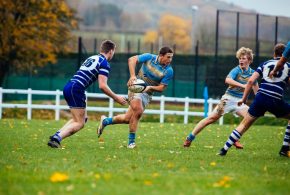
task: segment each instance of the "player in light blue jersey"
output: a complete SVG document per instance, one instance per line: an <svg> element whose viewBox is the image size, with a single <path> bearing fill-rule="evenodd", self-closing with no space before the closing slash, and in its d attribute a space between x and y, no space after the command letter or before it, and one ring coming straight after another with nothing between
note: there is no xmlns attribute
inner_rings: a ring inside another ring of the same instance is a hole
<svg viewBox="0 0 290 195"><path fill-rule="evenodd" d="M286 86L289 81L290 75L290 63L285 63L282 70L278 71L276 76L272 78L269 77L269 74L274 68L282 54L285 48L285 44L277 44L274 48L274 59L267 61L263 63L257 68L256 72L252 75L247 84L245 90L243 97L239 104L246 103L247 99L250 89L259 77L263 77L258 91L252 104L251 104L247 114L237 128L233 130L227 141L222 149L220 150L219 155L223 156L227 154L228 149L232 146L234 142L238 141L241 137L258 118L262 116L268 111L273 114L278 118L283 118L290 119L290 105L283 100L283 96L284 92ZM282 146L279 154L283 156L289 157L290 131L290 123L288 123L285 134Z"/></svg>
<svg viewBox="0 0 290 195"><path fill-rule="evenodd" d="M206 118L202 120L196 125L192 131L186 138L183 145L185 147L190 147L191 143L200 132L207 126L215 122L222 116L227 113L232 113L241 117L245 117L246 114L249 107L245 104L238 106L238 101L243 97L244 89L248 79L250 78L254 71L249 67L253 60L253 55L252 50L248 48L242 47L237 51L236 56L239 61L239 65L232 69L226 78L225 83L229 85L225 93L222 97L219 104L215 108L213 112ZM235 142L236 149L242 149L243 145L239 142ZM256 83L253 87L254 94L258 91L258 86Z"/></svg>
<svg viewBox="0 0 290 195"><path fill-rule="evenodd" d="M48 146L55 148L61 148L61 141L67 137L72 135L77 132L84 127L86 120L85 116L86 112L86 100L85 91L91 84L97 80L99 84L99 88L107 95L112 98L121 105L125 105L127 102L125 97L119 96L112 91L107 84L107 82L110 70L110 65L108 62L113 58L115 50L115 43L109 40L106 40L102 42L100 50L100 54L92 56L85 60L85 61L77 72L72 78L65 86L63 92L64 97L70 109L72 115L72 119L67 122L64 126L53 135L49 138Z"/></svg>
<svg viewBox="0 0 290 195"><path fill-rule="evenodd" d="M173 52L171 48L167 47L162 47L159 52L159 55L155 55L147 53L131 57L128 61L129 70L130 74L130 78L127 84L128 86L132 85L133 81L138 78L143 80L146 82L147 86L142 93L136 93L128 92L129 108L125 114L120 114L111 118L106 117L102 115L100 122L97 132L98 136L100 136L104 130L105 126L115 124L129 124L128 148L133 148L136 146L135 141L136 133L139 121L146 107L150 102L152 98L153 92L161 92L165 90L170 81L173 77L173 70L170 64L172 60L173 56ZM142 65L137 76L135 72L136 66L138 63L142 63Z"/></svg>
<svg viewBox="0 0 290 195"><path fill-rule="evenodd" d="M274 69L270 72L269 77L271 78L275 75L276 75L278 71L282 69L284 64L288 61L286 60L290 58L290 41L289 41L286 47L284 52L283 52L282 56L278 62L277 63Z"/></svg>

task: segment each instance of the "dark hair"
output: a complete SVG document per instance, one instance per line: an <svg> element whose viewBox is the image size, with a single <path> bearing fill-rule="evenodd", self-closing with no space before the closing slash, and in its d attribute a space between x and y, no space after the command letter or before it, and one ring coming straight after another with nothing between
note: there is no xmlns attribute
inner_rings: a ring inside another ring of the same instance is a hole
<svg viewBox="0 0 290 195"><path fill-rule="evenodd" d="M281 57L283 52L284 52L285 48L285 45L281 43L279 43L275 45L274 49L274 53L276 57Z"/></svg>
<svg viewBox="0 0 290 195"><path fill-rule="evenodd" d="M109 40L104 40L101 44L100 48L100 52L102 52L106 54L110 51L110 50L115 49L116 45L113 41Z"/></svg>
<svg viewBox="0 0 290 195"><path fill-rule="evenodd" d="M173 51L170 47L164 46L166 47L162 47L159 51L159 55L164 55L168 53L173 53Z"/></svg>

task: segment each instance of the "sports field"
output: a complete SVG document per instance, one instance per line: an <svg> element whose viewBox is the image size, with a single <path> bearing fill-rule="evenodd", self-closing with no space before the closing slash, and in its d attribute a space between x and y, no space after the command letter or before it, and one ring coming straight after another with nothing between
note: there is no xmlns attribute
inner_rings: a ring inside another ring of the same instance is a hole
<svg viewBox="0 0 290 195"><path fill-rule="evenodd" d="M108 126L99 141L95 133L97 122L89 121L86 127L78 133L62 142L63 149L51 149L46 145L49 136L65 123L65 121L41 120L1 119L0 124L0 194L35 194L39 195L52 194L154 194L245 194L290 194L290 163L289 158L281 157L278 154L284 135L284 126L253 126L241 140L244 145L244 150L231 149L225 157L215 155L223 145L234 126L230 125L212 125L206 128L197 138L191 148L186 148L181 147L184 139L193 126L174 123L161 124L157 123L141 123L137 136L137 149L126 149L128 132L127 125Z"/></svg>

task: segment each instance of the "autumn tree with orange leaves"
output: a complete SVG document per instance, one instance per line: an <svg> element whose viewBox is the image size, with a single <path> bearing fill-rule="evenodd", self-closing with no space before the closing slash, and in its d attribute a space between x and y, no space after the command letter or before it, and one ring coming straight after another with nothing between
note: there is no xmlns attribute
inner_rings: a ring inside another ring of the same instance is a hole
<svg viewBox="0 0 290 195"><path fill-rule="evenodd" d="M56 58L58 53L64 53L70 51L69 44L72 37L71 30L77 28L77 19L75 15L75 11L68 7L65 0L1 0L0 3L0 79L0 86L2 86L5 76L10 68L14 67L18 70L24 70L30 67L39 66L43 66L49 63L56 63Z"/></svg>
<svg viewBox="0 0 290 195"><path fill-rule="evenodd" d="M162 37L163 43L167 45L171 45L175 44L176 46L178 51L185 52L189 52L191 48L191 25L189 20L184 19L180 17L169 14L164 14L161 18L159 22L158 31L148 31L145 35L144 39L146 43L155 42L159 41L158 40L158 36Z"/></svg>

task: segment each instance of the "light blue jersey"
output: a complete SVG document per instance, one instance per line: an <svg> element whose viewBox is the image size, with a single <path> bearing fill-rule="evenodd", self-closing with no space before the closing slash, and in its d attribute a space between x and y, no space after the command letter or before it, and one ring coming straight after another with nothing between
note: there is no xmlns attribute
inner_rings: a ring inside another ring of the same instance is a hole
<svg viewBox="0 0 290 195"><path fill-rule="evenodd" d="M138 55L138 61L139 63L143 63L141 67L137 76L139 78L145 81L146 84L152 86L158 86L159 84L168 85L170 80L173 78L173 70L171 66L172 65L166 65L166 66L159 64L157 55L150 54L148 53L143 53L145 54Z"/></svg>
<svg viewBox="0 0 290 195"><path fill-rule="evenodd" d="M85 60L85 61L77 72L70 81L74 81L80 84L85 89L87 88L94 82L98 79L98 75L100 74L105 76L108 77L110 70L110 65L106 59L102 54L98 54L100 55L96 55L92 56Z"/></svg>
<svg viewBox="0 0 290 195"><path fill-rule="evenodd" d="M284 91L286 87L288 80L290 76L290 65L289 63L285 63L282 70L279 71L275 77L271 78L267 75L273 70L279 59L279 58L271 60L262 63L256 70L262 78L262 79L258 92L276 99L282 99L283 97Z"/></svg>
<svg viewBox="0 0 290 195"><path fill-rule="evenodd" d="M287 44L287 45L282 55L284 56L282 57L289 58L290 58L290 40Z"/></svg>
<svg viewBox="0 0 290 195"><path fill-rule="evenodd" d="M230 72L227 77L232 79L242 84L246 84L247 82L254 72L254 70L249 67L248 68L247 70L243 70L238 66L234 68L233 68ZM233 86L230 85L227 89L225 93L235 97L240 98L242 98L244 92L244 88Z"/></svg>

